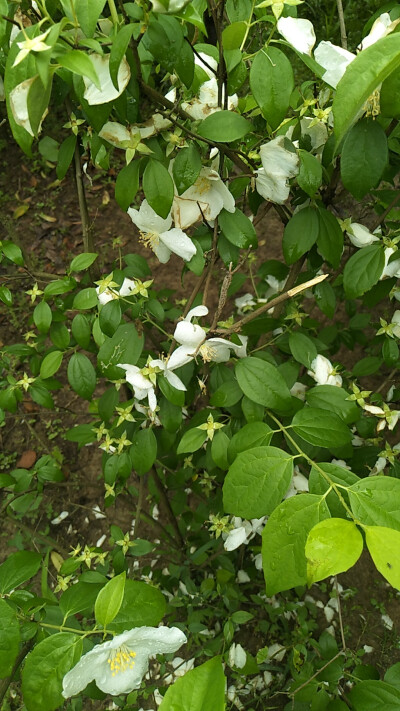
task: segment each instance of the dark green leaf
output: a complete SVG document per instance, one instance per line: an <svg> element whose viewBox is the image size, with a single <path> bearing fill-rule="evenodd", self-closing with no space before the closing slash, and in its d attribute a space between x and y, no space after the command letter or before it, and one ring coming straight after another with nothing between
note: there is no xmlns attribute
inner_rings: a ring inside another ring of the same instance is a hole
<svg viewBox="0 0 400 711"><path fill-rule="evenodd" d="M121 208L126 211L132 203L135 197L139 187L139 166L140 164L138 160L132 160L129 164L123 167L118 174L115 186L115 198Z"/></svg>
<svg viewBox="0 0 400 711"><path fill-rule="evenodd" d="M223 234L229 242L241 249L246 249L249 247L257 247L257 237L255 229L249 218L240 210L237 207L233 213L231 213L224 209L219 213L218 222Z"/></svg>
<svg viewBox="0 0 400 711"><path fill-rule="evenodd" d="M178 194L180 195L193 185L199 175L202 166L200 154L193 144L179 151L177 156L174 161L172 170L174 179Z"/></svg>
<svg viewBox="0 0 400 711"><path fill-rule="evenodd" d="M350 429L345 424L336 414L330 413L326 410L306 406L301 410L296 413L292 421L292 428L296 434L309 443L316 446L332 448L338 448L350 443L352 436Z"/></svg>
<svg viewBox="0 0 400 711"><path fill-rule="evenodd" d="M241 139L252 130L252 124L242 116L232 111L224 110L213 113L201 122L197 130L198 134L215 142L232 142Z"/></svg>
<svg viewBox="0 0 400 711"><path fill-rule="evenodd" d="M378 282L383 272L385 261L384 251L381 245L374 244L360 249L351 256L345 266L343 274L343 284L347 297L353 299L362 295Z"/></svg>
<svg viewBox="0 0 400 711"><path fill-rule="evenodd" d="M143 190L146 198L149 204L158 215L165 219L169 214L171 208L174 195L174 187L172 179L167 169L158 161L150 158L143 175Z"/></svg>
<svg viewBox="0 0 400 711"><path fill-rule="evenodd" d="M88 357L80 353L74 353L69 361L67 369L68 381L74 391L84 399L90 400L96 386L96 374L93 366Z"/></svg>
<svg viewBox="0 0 400 711"><path fill-rule="evenodd" d="M282 247L286 263L291 265L295 262L304 254L309 251L317 239L319 232L319 219L317 210L312 207L307 207L294 214L287 224L284 231Z"/></svg>
<svg viewBox="0 0 400 711"><path fill-rule="evenodd" d="M277 368L270 363L258 358L250 357L241 359L236 363L235 372L238 382L242 390L247 397L257 403L275 410L284 412L291 408L291 397L290 392L284 379Z"/></svg>
<svg viewBox="0 0 400 711"><path fill-rule="evenodd" d="M353 196L360 200L373 188L379 183L388 160L388 152L387 137L384 130L378 122L372 119L362 119L349 131L344 143L341 156L341 175L344 186Z"/></svg>
<svg viewBox="0 0 400 711"><path fill-rule="evenodd" d="M290 101L290 97L294 87L294 78L291 63L283 52L275 47L270 46L260 50L253 60L250 72L250 85L253 95L259 106L264 117L268 122L273 130L277 128L285 117Z"/></svg>

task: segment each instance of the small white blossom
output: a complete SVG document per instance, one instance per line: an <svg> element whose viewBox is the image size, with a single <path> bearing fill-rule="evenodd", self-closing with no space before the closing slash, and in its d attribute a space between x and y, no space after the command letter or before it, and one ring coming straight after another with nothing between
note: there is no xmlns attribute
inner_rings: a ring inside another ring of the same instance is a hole
<svg viewBox="0 0 400 711"><path fill-rule="evenodd" d="M129 364L121 364L119 363L116 365L126 371L126 380L133 386L134 396L137 400L148 398L149 407L151 411L155 411L157 406L157 402L154 388L154 384L150 379L143 375L139 367Z"/></svg>
<svg viewBox="0 0 400 711"><path fill-rule="evenodd" d="M141 236L141 240L145 245L150 247L161 263L168 263L172 252L176 254L186 261L189 261L196 253L196 248L190 238L179 228L171 228L172 223L172 219L171 215L164 219L158 215L151 207L145 199L141 204L139 211L132 208L127 209L132 221L139 229Z"/></svg>
<svg viewBox="0 0 400 711"><path fill-rule="evenodd" d="M342 384L342 380L341 375L337 374L331 362L325 356L318 354L316 358L312 361L310 370L307 371L310 376L314 378L318 385L332 385L340 387Z"/></svg>
<svg viewBox="0 0 400 711"><path fill-rule="evenodd" d="M379 239L376 235L371 233L366 227L359 223L351 223L347 231L348 236L352 244L357 247L360 248L371 245L375 242L379 241Z"/></svg>
<svg viewBox="0 0 400 711"><path fill-rule="evenodd" d="M244 667L246 663L247 656L245 651L241 645L233 643L230 648L228 657L229 661L229 665L232 667L240 668L240 669Z"/></svg>
<svg viewBox="0 0 400 711"><path fill-rule="evenodd" d="M221 108L218 104L218 82L214 75L207 81L201 84L199 91L199 97L194 99L190 102L182 102L182 108L195 120L202 120L211 114L220 111ZM228 102L227 106L228 110L234 110L238 104L238 96L235 94L228 97ZM222 103L224 100L224 94L222 97Z"/></svg>
<svg viewBox="0 0 400 711"><path fill-rule="evenodd" d="M241 544L248 544L251 539L257 534L261 534L267 517L263 517L259 519L253 519L250 521L243 520L239 517L233 517L232 521L234 528L228 533L223 533L222 536L224 539L224 546L225 550L230 551L237 549Z"/></svg>
<svg viewBox="0 0 400 711"><path fill-rule="evenodd" d="M280 204L284 203L289 196L290 188L288 184L288 179L296 176L298 172L299 160L296 152L289 151L285 146L285 136L279 136L260 147L260 152L262 167L257 171L256 182L256 188L258 193L267 200Z"/></svg>
<svg viewBox="0 0 400 711"><path fill-rule="evenodd" d="M212 221L218 216L223 208L232 213L235 211L235 201L228 189L221 179L217 171L211 168L203 167L198 177L193 185L180 195L176 194L173 203L173 214L175 223L180 229L184 230L204 217L208 222Z"/></svg>
<svg viewBox="0 0 400 711"><path fill-rule="evenodd" d="M361 42L358 49L363 50L370 46L393 31L400 21L399 19L392 21L388 12L381 14L374 22L369 33Z"/></svg>
<svg viewBox="0 0 400 711"><path fill-rule="evenodd" d="M81 692L93 679L102 692L114 695L125 694L140 687L142 679L148 669L149 657L154 655L174 652L186 642L186 637L182 631L175 627L138 627L116 636L110 641L97 645L90 651L81 657L80 661L64 676L62 696L68 698Z"/></svg>

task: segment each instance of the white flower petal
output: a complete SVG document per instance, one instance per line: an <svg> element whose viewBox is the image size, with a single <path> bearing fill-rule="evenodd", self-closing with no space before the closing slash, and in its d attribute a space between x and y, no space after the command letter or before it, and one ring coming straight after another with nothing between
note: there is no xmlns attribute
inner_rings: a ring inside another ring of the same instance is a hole
<svg viewBox="0 0 400 711"><path fill-rule="evenodd" d="M228 657L229 659L229 663L231 667L243 668L245 666L247 657L246 653L242 646L234 643L230 648Z"/></svg>
<svg viewBox="0 0 400 711"><path fill-rule="evenodd" d="M110 55L103 56L94 53L89 55L95 70L98 76L101 88L100 90L86 77L82 77L85 85L84 97L89 105L97 105L107 103L114 100L120 96L126 87L130 79L131 74L129 65L125 57L123 58L118 71L118 89L115 88L112 82L109 70Z"/></svg>
<svg viewBox="0 0 400 711"><path fill-rule="evenodd" d="M314 378L318 385L330 385L341 386L342 382L341 376L335 373L331 362L325 356L318 354L316 358L312 361L310 370L307 371L310 376Z"/></svg>
<svg viewBox="0 0 400 711"><path fill-rule="evenodd" d="M247 535L245 527L241 526L232 530L228 533L227 537L224 543L225 550L230 551L234 550L247 541Z"/></svg>
<svg viewBox="0 0 400 711"><path fill-rule="evenodd" d="M352 244L357 247L360 248L371 245L374 242L379 241L378 237L370 232L366 227L359 223L351 223L349 231L347 233Z"/></svg>
<svg viewBox="0 0 400 711"><path fill-rule="evenodd" d="M316 38L313 26L309 20L289 17L283 18L281 17L277 23L277 28L280 34L299 52L310 55L316 41Z"/></svg>
<svg viewBox="0 0 400 711"><path fill-rule="evenodd" d="M207 315L209 310L208 309L205 305L198 305L190 310L184 319L186 321L190 321L194 317L199 317Z"/></svg>
<svg viewBox="0 0 400 711"><path fill-rule="evenodd" d="M315 60L326 70L322 77L323 81L335 88L344 74L349 64L355 59L355 55L339 46L334 45L328 41L322 41L317 47L314 52Z"/></svg>
<svg viewBox="0 0 400 711"><path fill-rule="evenodd" d="M171 250L162 242L164 241L159 240L158 243L154 241L151 247L152 250L157 257L161 264L165 264L169 261L171 254Z"/></svg>
<svg viewBox="0 0 400 711"><path fill-rule="evenodd" d="M389 13L383 13L376 19L371 28L370 32L362 41L359 46L359 50L364 50L393 31L399 22L399 19L392 21L391 20Z"/></svg>
<svg viewBox="0 0 400 711"><path fill-rule="evenodd" d="M168 362L171 370L181 367L189 362L193 360L195 349L191 349L187 347L182 345L177 348L171 355Z"/></svg>
<svg viewBox="0 0 400 711"><path fill-rule="evenodd" d="M121 124L117 122L106 122L103 126L99 133L99 137L105 140L112 145L119 148L125 148L127 143L128 145L131 140L131 133L126 127Z"/></svg>
<svg viewBox="0 0 400 711"><path fill-rule="evenodd" d="M190 261L196 253L196 248L192 240L180 229L174 228L160 234L160 241L172 252L186 261Z"/></svg>
<svg viewBox="0 0 400 711"><path fill-rule="evenodd" d="M120 288L119 292L121 296L129 296L131 292L135 290L136 288L136 282L133 280L125 277L123 282Z"/></svg>
<svg viewBox="0 0 400 711"><path fill-rule="evenodd" d="M21 126L32 136L34 136L30 121L28 110L28 94L34 82L39 79L37 74L19 84L11 91L9 97L11 112L16 123ZM47 114L47 108L42 117L39 127L39 133L40 131L42 122Z"/></svg>
<svg viewBox="0 0 400 711"><path fill-rule="evenodd" d="M286 177L275 178L267 174L263 167L257 171L256 178L256 191L266 200L268 200L277 204L283 204L288 199L290 190Z"/></svg>
<svg viewBox="0 0 400 711"><path fill-rule="evenodd" d="M186 391L187 389L186 387L177 375L170 370L166 369L165 372L165 376L170 385L178 390L182 391Z"/></svg>
<svg viewBox="0 0 400 711"><path fill-rule="evenodd" d="M198 325L192 324L185 320L178 323L175 329L174 338L177 342L189 349L195 350L202 344L206 337L205 331Z"/></svg>
<svg viewBox="0 0 400 711"><path fill-rule="evenodd" d="M132 208L128 208L128 213L134 223L142 233L148 233L150 232L158 234L168 231L170 228L172 223L172 219L171 215L164 219L158 215L148 203L146 199L141 203L139 211Z"/></svg>

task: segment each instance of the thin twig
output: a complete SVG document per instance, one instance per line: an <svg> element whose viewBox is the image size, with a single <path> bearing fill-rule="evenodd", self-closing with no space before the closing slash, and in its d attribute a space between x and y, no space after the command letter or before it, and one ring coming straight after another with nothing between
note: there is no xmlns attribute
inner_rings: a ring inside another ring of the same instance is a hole
<svg viewBox="0 0 400 711"><path fill-rule="evenodd" d="M206 280L203 297L203 304L206 304L210 282L217 255L218 230L218 218L215 218L213 238L211 259L207 271Z"/></svg>
<svg viewBox="0 0 400 711"><path fill-rule="evenodd" d="M144 475L139 477L139 490L135 516L134 535L135 538L138 537L139 526L141 510L142 508L144 496L144 490L146 475Z"/></svg>
<svg viewBox="0 0 400 711"><path fill-rule="evenodd" d="M378 216L374 223L372 225L370 229L372 233L377 227L383 223L387 216L393 208L394 207L399 203L400 199L400 190L398 190L396 196L383 212L382 214Z"/></svg>
<svg viewBox="0 0 400 711"><path fill-rule="evenodd" d="M346 643L344 633L343 620L342 616L341 601L338 583L337 576L336 574L334 577L335 581L336 597L338 604L338 610L339 624L342 644L343 652L347 651L346 650Z"/></svg>
<svg viewBox="0 0 400 711"><path fill-rule="evenodd" d="M5 678L0 681L0 706L2 709L2 703L15 674L21 664L34 645L36 639L32 639L24 644L16 658L10 676Z"/></svg>
<svg viewBox="0 0 400 711"><path fill-rule="evenodd" d="M329 660L317 671L306 681L294 690L293 695L293 696L299 692L299 691L305 687L323 671L332 663L339 657L343 655L343 651L341 649L334 657Z"/></svg>
<svg viewBox="0 0 400 711"><path fill-rule="evenodd" d="M342 0L336 0L339 20L341 39L341 45L343 49L347 49L347 37L345 24L343 7Z"/></svg>
<svg viewBox="0 0 400 711"><path fill-rule="evenodd" d="M238 331L246 324L288 299L293 297L305 290L311 288L326 279L329 275L327 274L323 274L312 279L284 292L259 308L259 309L252 313L247 315L227 329L215 329L212 333L220 333L225 336Z"/></svg>
<svg viewBox="0 0 400 711"><path fill-rule="evenodd" d="M178 540L182 548L185 548L185 543L179 528L177 520L173 511L171 505L164 487L160 478L156 470L152 468L151 472L157 489L168 514L171 523L175 531Z"/></svg>

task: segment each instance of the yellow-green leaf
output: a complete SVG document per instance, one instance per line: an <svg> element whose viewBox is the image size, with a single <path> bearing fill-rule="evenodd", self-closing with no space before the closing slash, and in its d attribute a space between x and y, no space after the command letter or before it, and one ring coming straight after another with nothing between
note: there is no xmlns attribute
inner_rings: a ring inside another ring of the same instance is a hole
<svg viewBox="0 0 400 711"><path fill-rule="evenodd" d="M311 530L306 541L305 552L307 560L307 581L309 585L313 583L324 579L329 576L344 572L354 565L360 556L363 548L363 539L356 525L351 521L339 518L332 518L318 522Z"/></svg>

